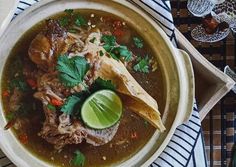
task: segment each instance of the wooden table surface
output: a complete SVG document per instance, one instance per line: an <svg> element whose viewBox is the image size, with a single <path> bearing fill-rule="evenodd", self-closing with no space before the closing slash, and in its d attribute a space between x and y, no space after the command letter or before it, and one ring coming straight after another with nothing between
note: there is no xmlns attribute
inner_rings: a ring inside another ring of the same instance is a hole
<svg viewBox="0 0 236 167"><path fill-rule="evenodd" d="M207 154L208 162L210 167L230 166L231 162L231 158L233 154L233 147L236 140L235 130L236 128L236 95L231 91L212 109L202 123L203 132L205 140L205 146ZM232 69L236 70L236 34L231 33L227 38L221 41L214 43L204 43L193 40L190 33L193 28L201 22L201 19L193 16L187 9L187 0L172 0L171 2L175 25L184 35L197 49L200 53L218 68L223 71L224 67L228 64Z"/></svg>

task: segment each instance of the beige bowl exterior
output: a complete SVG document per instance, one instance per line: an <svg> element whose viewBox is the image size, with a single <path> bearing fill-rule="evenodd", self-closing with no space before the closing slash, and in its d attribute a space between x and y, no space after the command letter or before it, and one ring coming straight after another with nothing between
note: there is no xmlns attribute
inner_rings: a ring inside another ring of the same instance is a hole
<svg viewBox="0 0 236 167"><path fill-rule="evenodd" d="M44 0L31 7L24 12L13 21L5 32L5 35L0 38L0 74L2 78L3 67L12 48L22 35L33 26L40 21L50 16L69 8L72 9L92 9L99 10L114 14L122 18L136 29L148 43L155 52L158 61L164 77L165 89L165 108L162 112L162 119L166 128L165 132L161 134L157 132L153 135L149 142L136 154L129 157L118 164L114 164L111 166L148 166L159 156L169 142L177 126L178 126L188 119L191 114L192 110L194 95L194 77L191 63L186 53L176 49L173 47L168 38L161 28L148 16L141 10L125 0ZM19 167L46 167L51 166L35 157L20 144L11 131L4 131L4 125L6 124L6 120L4 117L2 104L0 107L0 146L4 153Z"/></svg>

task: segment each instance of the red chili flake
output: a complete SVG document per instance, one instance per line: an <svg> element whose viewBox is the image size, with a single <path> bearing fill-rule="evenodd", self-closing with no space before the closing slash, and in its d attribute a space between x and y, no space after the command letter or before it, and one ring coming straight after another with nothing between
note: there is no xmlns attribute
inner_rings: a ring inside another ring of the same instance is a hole
<svg viewBox="0 0 236 167"><path fill-rule="evenodd" d="M116 29L113 33L116 37L120 37L124 35L126 33L124 31L120 29Z"/></svg>
<svg viewBox="0 0 236 167"><path fill-rule="evenodd" d="M24 133L18 136L18 137L21 143L23 144L27 144L28 142L28 138L27 134Z"/></svg>
<svg viewBox="0 0 236 167"><path fill-rule="evenodd" d="M112 18L110 17L103 17L103 20L105 23L113 21L112 20Z"/></svg>
<svg viewBox="0 0 236 167"><path fill-rule="evenodd" d="M13 120L11 120L5 125L4 130L7 130L14 126L16 121L14 118Z"/></svg>
<svg viewBox="0 0 236 167"><path fill-rule="evenodd" d="M114 20L113 27L117 28L121 28L123 25L122 26L122 21L118 20L116 20L115 22Z"/></svg>
<svg viewBox="0 0 236 167"><path fill-rule="evenodd" d="M34 89L35 88L37 88L37 82L35 80L31 79L27 79L27 83L28 83L30 87Z"/></svg>
<svg viewBox="0 0 236 167"><path fill-rule="evenodd" d="M59 100L55 99L52 99L51 102L52 105L57 106L62 106L63 104L63 102Z"/></svg>
<svg viewBox="0 0 236 167"><path fill-rule="evenodd" d="M137 132L135 132L131 134L131 138L134 139L138 138Z"/></svg>
<svg viewBox="0 0 236 167"><path fill-rule="evenodd" d="M4 90L6 91L3 91L3 96L5 97L9 97L10 96L10 92L8 90Z"/></svg>

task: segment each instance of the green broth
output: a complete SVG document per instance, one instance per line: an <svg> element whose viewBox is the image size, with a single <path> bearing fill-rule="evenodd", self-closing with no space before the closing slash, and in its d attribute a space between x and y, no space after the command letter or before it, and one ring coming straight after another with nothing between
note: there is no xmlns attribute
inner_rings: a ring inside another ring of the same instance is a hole
<svg viewBox="0 0 236 167"><path fill-rule="evenodd" d="M12 128L12 130L17 138L23 132L27 134L29 142L24 145L32 154L45 161L50 163L54 166L73 166L70 162L76 150L80 150L85 155L86 159L85 166L108 166L112 164L118 163L127 159L133 155L138 151L146 144L153 134L155 130L152 126L148 124L141 118L134 113L126 109L124 111L118 131L112 141L105 145L96 147L85 143L86 142L76 145L68 145L60 152L54 150L53 145L49 144L45 140L38 136L38 133L41 129L45 118L42 106L39 101L33 98L31 93L26 98L28 103L36 103L36 109L24 117L29 121L29 126L24 126L19 130ZM30 43L38 33L42 30L45 25L44 21L27 31L17 43L10 54L4 69L2 80L2 92L6 90L13 77L12 71L17 70L17 66L12 66L17 58L19 56L23 63L33 64L29 59L27 53ZM161 71L159 69L154 72L151 72L147 74L137 73L130 69L131 73L143 88L158 102L160 111L163 111L164 107L164 85ZM148 44L144 42L144 49L139 49L135 48L132 41L132 37L141 37L141 34L137 34L134 28L133 28L126 24L126 29L131 32L131 36L129 43L125 43L134 54L144 55L145 54L153 55L154 54ZM80 10L80 13L87 19L91 19L94 24L98 24L100 16L105 17L108 16L114 20L121 20L121 19L105 12ZM8 113L9 107L9 98L3 97L2 96L5 113ZM138 137L137 139L131 139L131 133L136 132ZM93 19L89 18L91 13L96 14ZM57 18L65 14L59 14L52 17L53 18Z"/></svg>

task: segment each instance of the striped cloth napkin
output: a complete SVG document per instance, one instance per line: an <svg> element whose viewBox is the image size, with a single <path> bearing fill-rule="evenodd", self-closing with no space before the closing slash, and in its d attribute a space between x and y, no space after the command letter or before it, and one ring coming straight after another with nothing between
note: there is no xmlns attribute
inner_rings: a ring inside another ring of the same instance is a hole
<svg viewBox="0 0 236 167"><path fill-rule="evenodd" d="M188 122L178 127L170 142L161 155L157 159L156 161L151 164L151 167L206 167L207 165L203 139L202 134L201 124L198 111L196 103L193 108L192 116ZM149 13L152 18L160 25L172 42L174 46L177 46L175 35L175 27L173 22L173 18L171 12L170 1L166 0L126 0L136 5L137 5L148 13ZM40 0L21 0L15 13L15 17L22 12L22 11ZM0 166L7 167L14 166L0 151Z"/></svg>

